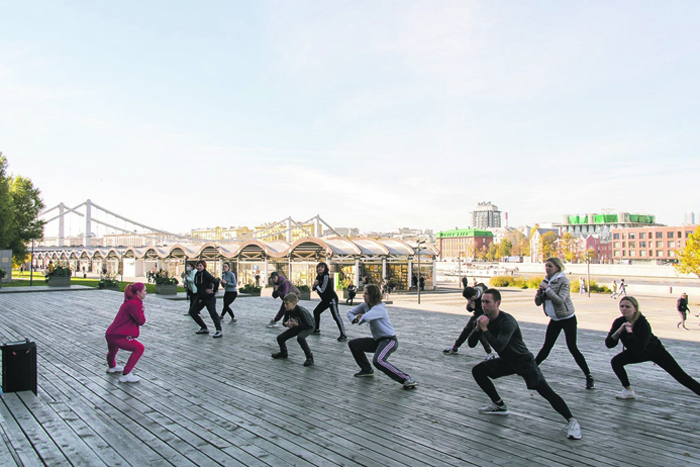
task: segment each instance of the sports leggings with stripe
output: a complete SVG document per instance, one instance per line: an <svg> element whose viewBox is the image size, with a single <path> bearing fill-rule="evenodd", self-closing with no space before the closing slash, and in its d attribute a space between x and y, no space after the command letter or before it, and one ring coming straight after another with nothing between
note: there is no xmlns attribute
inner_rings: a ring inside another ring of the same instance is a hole
<svg viewBox="0 0 700 467"><path fill-rule="evenodd" d="M398 348L398 341L396 337L392 336L379 339L375 341L373 338L360 338L354 339L348 342L349 347L357 363L364 372L371 372L372 369L365 354L367 352L374 352L373 363L375 367L397 382L402 383L409 379L409 375L405 374L387 361L388 357Z"/></svg>
<svg viewBox="0 0 700 467"><path fill-rule="evenodd" d="M344 336L346 335L343 322L339 314L338 303L337 297L327 301L323 300L317 305L313 312L314 317L315 321L315 331L320 331L320 323L321 319L320 316L326 309L330 308L331 314L337 325L341 335Z"/></svg>

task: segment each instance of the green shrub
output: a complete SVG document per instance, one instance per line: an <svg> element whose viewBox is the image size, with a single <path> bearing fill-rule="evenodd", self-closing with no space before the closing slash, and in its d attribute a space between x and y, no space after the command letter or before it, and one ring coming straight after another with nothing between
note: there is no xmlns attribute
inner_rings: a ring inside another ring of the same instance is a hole
<svg viewBox="0 0 700 467"><path fill-rule="evenodd" d="M304 284L300 285L297 285L298 290L301 292L310 292L311 290L309 286Z"/></svg>
<svg viewBox="0 0 700 467"><path fill-rule="evenodd" d="M262 287L256 286L252 284L246 284L239 290L243 293L252 294L259 294L261 291Z"/></svg>
<svg viewBox="0 0 700 467"><path fill-rule="evenodd" d="M489 284L492 287L510 287L514 286L514 278L511 276L494 276L490 279Z"/></svg>

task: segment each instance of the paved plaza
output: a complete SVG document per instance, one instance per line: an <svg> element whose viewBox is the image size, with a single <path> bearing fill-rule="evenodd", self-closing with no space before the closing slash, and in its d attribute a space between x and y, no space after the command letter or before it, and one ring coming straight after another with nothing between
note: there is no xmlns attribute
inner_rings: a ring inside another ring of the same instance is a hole
<svg viewBox="0 0 700 467"><path fill-rule="evenodd" d="M120 293L96 290L41 293L0 293L0 342L28 337L38 344L39 396L28 393L3 394L0 406L0 465L247 466L580 466L700 466L700 399L650 362L627 368L639 398L620 402L613 397L621 388L608 363L619 349L607 350L602 342L612 321L620 314L609 296L574 297L579 323L579 345L596 377L597 389L587 392L583 376L568 352L562 335L542 369L552 387L565 399L584 430L582 441L566 440L565 421L536 393L531 393L518 376L503 378L494 383L512 411L508 417L488 417L477 412L488 400L471 377L471 368L485 357L483 350L463 347L458 355L446 356L440 351L453 342L468 319L459 293L424 293L418 306L416 294L394 296L388 310L399 339L399 347L390 360L420 383L416 390L406 391L381 373L373 378L353 378L357 369L346 343L336 342L337 330L328 312L323 314L322 335L307 338L317 363L308 369L302 366L304 358L295 341L289 341L290 359L275 362L269 355L277 350L275 336L283 330L264 327L282 303L267 297L241 297L233 304L239 323L225 323L223 340L194 334L197 327L185 313L187 303L148 296L145 302L147 321L139 339L147 348L135 371L142 381L132 385L122 384L106 372L104 333L123 300ZM688 322L689 332L676 329L675 297L637 297L657 334L688 374L700 379L700 362L696 355L700 336L700 320L693 316ZM503 289L502 309L517 316L527 345L535 354L543 342L546 319L532 301L533 290ZM349 338L369 336L369 328L348 325ZM311 310L318 301L301 302ZM123 365L126 355L120 351L118 362Z"/></svg>

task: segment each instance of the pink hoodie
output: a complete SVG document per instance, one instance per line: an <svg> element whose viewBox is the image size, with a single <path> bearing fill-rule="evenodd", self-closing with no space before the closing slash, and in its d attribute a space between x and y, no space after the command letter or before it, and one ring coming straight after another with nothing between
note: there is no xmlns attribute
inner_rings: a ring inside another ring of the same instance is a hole
<svg viewBox="0 0 700 467"><path fill-rule="evenodd" d="M123 303L120 308L113 322L106 331L106 334L129 336L134 338L138 337L140 332L139 327L146 322L142 300L137 297L133 298Z"/></svg>

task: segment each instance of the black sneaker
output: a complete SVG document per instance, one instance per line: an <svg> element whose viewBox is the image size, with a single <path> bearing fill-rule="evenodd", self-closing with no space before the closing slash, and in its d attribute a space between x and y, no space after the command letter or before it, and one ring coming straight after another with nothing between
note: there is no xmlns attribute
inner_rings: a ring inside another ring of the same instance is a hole
<svg viewBox="0 0 700 467"><path fill-rule="evenodd" d="M288 354L287 353L279 352L271 355L273 359L284 359L288 358Z"/></svg>
<svg viewBox="0 0 700 467"><path fill-rule="evenodd" d="M312 355L311 355L307 357L307 358L303 365L303 366L308 367L314 365L314 360Z"/></svg>
<svg viewBox="0 0 700 467"><path fill-rule="evenodd" d="M209 330L207 328L203 328L197 331L196 330L196 334L209 334Z"/></svg>
<svg viewBox="0 0 700 467"><path fill-rule="evenodd" d="M594 389L595 387L595 381L592 375L587 375L586 378L586 389Z"/></svg>
<svg viewBox="0 0 700 467"><path fill-rule="evenodd" d="M373 377L374 375L374 371L372 371L366 372L362 370L359 372L354 374L355 377Z"/></svg>
<svg viewBox="0 0 700 467"><path fill-rule="evenodd" d="M342 335L337 338L337 340L340 342L344 342L348 340L347 336L343 335Z"/></svg>
<svg viewBox="0 0 700 467"><path fill-rule="evenodd" d="M319 335L321 334L320 330L314 330L312 334L315 335Z"/></svg>

